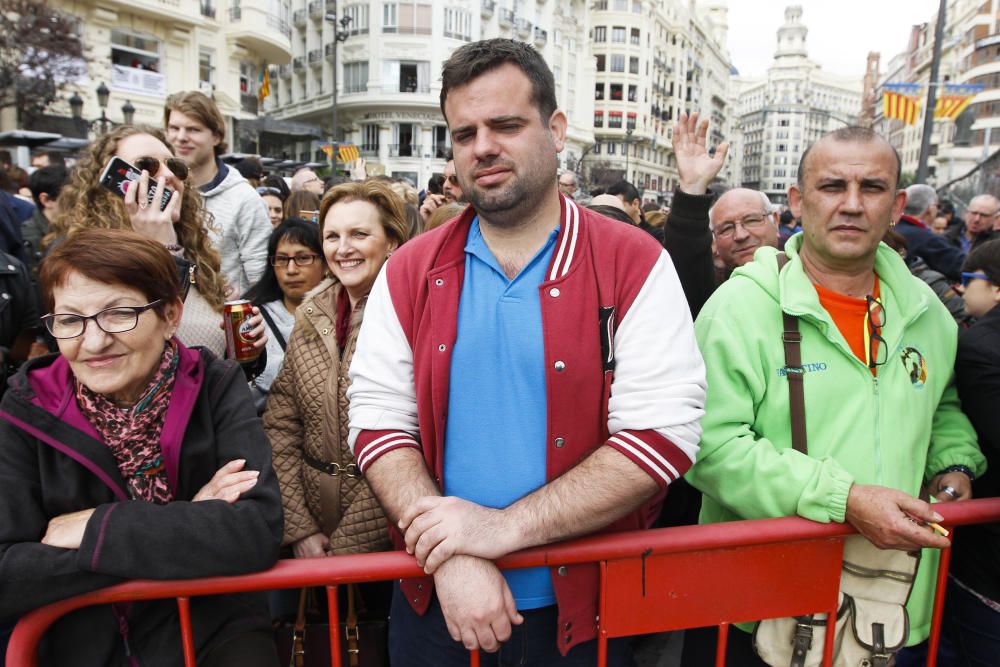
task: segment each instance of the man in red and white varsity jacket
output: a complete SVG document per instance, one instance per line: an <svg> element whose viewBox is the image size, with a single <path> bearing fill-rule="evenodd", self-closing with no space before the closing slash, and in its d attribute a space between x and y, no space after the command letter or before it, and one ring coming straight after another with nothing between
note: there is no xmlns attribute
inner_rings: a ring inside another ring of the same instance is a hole
<svg viewBox="0 0 1000 667"><path fill-rule="evenodd" d="M697 455L705 390L704 370L686 301L668 254L642 230L608 220L558 194L555 154L562 149L567 121L544 84L553 75L530 46L507 40L490 40L460 48L444 66L442 104L450 126L459 180L472 205L458 218L405 244L386 264L370 295L350 375L350 443L359 465L392 521L400 527L396 545L405 546L434 578L404 581L396 595L422 616L437 600L449 635L466 647L495 651L529 616L518 611L505 581L491 561L512 551L587 534L647 528L656 516L668 485L684 474ZM488 508L463 499L441 497L449 410L449 386L471 227L477 224L490 251L511 278L555 235L555 245L538 290L544 353L545 413L545 484L504 508ZM550 568L557 606L547 635L556 656L596 637L598 567L592 564ZM394 665L448 664L426 644L391 648ZM391 623L399 622L395 600ZM536 664L559 664L546 657ZM433 628L418 631L421 641Z"/></svg>

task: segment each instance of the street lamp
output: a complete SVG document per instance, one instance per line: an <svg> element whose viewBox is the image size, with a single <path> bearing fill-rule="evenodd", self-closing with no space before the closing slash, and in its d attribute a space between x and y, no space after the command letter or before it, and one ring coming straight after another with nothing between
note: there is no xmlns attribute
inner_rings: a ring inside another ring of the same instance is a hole
<svg viewBox="0 0 1000 667"><path fill-rule="evenodd" d="M333 78L332 103L332 123L331 140L332 150L331 157L333 174L337 172L338 141L337 132L338 125L337 110L338 64L338 43L345 41L349 37L348 27L353 18L345 15L338 20L335 4L334 11L325 13L325 20L333 26Z"/></svg>
<svg viewBox="0 0 1000 667"><path fill-rule="evenodd" d="M109 128L117 124L106 116L106 108L109 101L110 91L103 81L96 90L96 94L101 111L100 117L93 120L84 119L82 115L84 100L75 92L68 101L73 119L79 124L84 125L89 129L99 125L101 134L106 133ZM128 99L121 108L124 124L132 124L136 109Z"/></svg>

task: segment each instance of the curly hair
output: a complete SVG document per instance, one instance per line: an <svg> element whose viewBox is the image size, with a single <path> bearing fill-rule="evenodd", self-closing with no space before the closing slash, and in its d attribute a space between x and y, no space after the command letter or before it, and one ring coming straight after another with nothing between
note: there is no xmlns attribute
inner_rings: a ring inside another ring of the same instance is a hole
<svg viewBox="0 0 1000 667"><path fill-rule="evenodd" d="M137 125L133 126L120 126L98 138L74 168L58 199L60 213L52 223L46 243L71 236L82 229L98 228L131 230L132 226L122 200L100 185L99 180L104 167L116 153L119 142L130 136L145 134L154 137L174 152L163 131L155 127ZM185 258L197 269L195 275L200 293L213 308L221 311L225 298L225 285L220 266L220 256L209 238L208 227L212 220L211 214L205 209L202 198L194 187L185 187L182 198L180 219L175 225L178 242L184 249Z"/></svg>

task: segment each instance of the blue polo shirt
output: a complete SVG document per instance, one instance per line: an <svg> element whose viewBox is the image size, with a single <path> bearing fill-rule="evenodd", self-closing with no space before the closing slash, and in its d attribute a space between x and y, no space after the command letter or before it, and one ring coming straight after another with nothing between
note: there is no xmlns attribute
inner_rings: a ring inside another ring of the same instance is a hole
<svg viewBox="0 0 1000 667"><path fill-rule="evenodd" d="M546 483L546 393L542 323L539 290L554 251L558 228L552 232L546 243L514 279L509 280L483 238L477 217L473 220L467 239L463 285L459 302L457 336L452 355L444 457L444 494L460 497L487 507L504 508ZM547 568L508 570L504 574L519 609L532 609L555 604L555 595Z"/></svg>

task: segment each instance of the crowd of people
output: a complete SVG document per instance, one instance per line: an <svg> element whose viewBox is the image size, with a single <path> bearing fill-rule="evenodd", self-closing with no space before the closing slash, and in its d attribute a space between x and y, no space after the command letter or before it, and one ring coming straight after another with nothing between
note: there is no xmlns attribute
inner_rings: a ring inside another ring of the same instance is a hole
<svg viewBox="0 0 1000 667"><path fill-rule="evenodd" d="M28 178L31 202L0 190L0 356L7 378L0 414L0 620L7 634L22 614L40 605L132 578L186 578L260 571L284 557L309 558L397 549L412 553L427 576L361 589L370 609L390 620L387 648L393 667L465 665L473 648L487 665L590 665L596 660L598 568L592 564L500 571L493 562L508 553L575 537L664 526L786 516L849 524L879 549L923 553L905 601L908 631L871 651L873 664L919 665L930 628L930 601L939 549L954 549L945 620L947 651L938 664L991 665L1000 647L1000 535L995 524L961 529L953 545L930 527L941 519L933 504L1000 495L988 466L1000 457L1000 200L984 192L959 211L925 184L899 189L900 158L891 145L868 128L848 127L823 136L803 153L784 208L759 191L718 186L729 145L707 146L708 122L682 113L671 134L679 181L668 208L648 203L626 180L585 194L575 173L557 170L568 122L556 103L552 73L536 51L517 41L494 39L459 47L443 65L441 107L453 140L445 169L421 191L405 180L366 175L363 160L344 178L301 168L289 178L266 174L257 160L225 164L225 120L209 96L177 92L164 105L163 127L119 126L95 140L73 168L40 165ZM43 665L181 664L176 605L168 600L74 611L54 626L40 646ZM200 597L190 603L199 665L278 665L273 629L288 601L249 594ZM226 359L222 304L242 298L254 304L247 334L261 354L250 364ZM752 623L728 628L726 665L737 667L769 664ZM716 628L685 632L683 667L714 665ZM116 157L141 173L119 194L105 187L101 176ZM634 665L631 639L612 639L607 664Z"/></svg>

